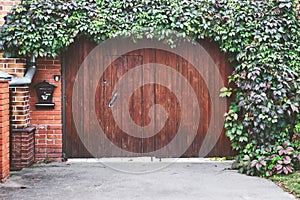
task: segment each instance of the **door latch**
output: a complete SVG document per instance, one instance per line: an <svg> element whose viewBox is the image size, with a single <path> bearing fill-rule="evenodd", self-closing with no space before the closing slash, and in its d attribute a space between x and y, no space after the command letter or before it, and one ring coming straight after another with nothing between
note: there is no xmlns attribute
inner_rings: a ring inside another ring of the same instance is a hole
<svg viewBox="0 0 300 200"><path fill-rule="evenodd" d="M117 98L117 93L118 92L114 93L110 101L109 102L108 107L111 108L113 107L113 105L115 102Z"/></svg>

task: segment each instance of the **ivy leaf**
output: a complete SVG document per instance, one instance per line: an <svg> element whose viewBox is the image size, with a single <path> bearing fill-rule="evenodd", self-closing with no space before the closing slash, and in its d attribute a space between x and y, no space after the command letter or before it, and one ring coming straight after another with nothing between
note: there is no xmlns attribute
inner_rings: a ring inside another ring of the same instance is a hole
<svg viewBox="0 0 300 200"><path fill-rule="evenodd" d="M220 95L218 96L223 97L230 97L232 94L232 90L233 89L224 87L220 89Z"/></svg>
<svg viewBox="0 0 300 200"><path fill-rule="evenodd" d="M293 112L295 112L299 113L298 105L297 107L295 104L292 104L290 105Z"/></svg>

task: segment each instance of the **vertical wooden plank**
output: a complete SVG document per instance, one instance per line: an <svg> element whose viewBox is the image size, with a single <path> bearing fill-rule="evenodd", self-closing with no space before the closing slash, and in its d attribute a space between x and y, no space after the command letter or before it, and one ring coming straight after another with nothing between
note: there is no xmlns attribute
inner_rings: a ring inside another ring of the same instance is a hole
<svg viewBox="0 0 300 200"><path fill-rule="evenodd" d="M102 77L100 79L95 98L97 99L96 108L97 116L100 122L100 124L104 133L106 138L101 140L100 145L101 145L98 152L100 156L104 156L109 155L113 156L114 154L112 150L106 142L106 139L107 139L111 141L113 143L116 141L114 140L115 134L115 125L113 120L112 119L112 112L110 108L108 106L109 102L113 95L112 91L114 85L114 81L112 77L115 76L114 71L114 67L115 63L114 61L114 57L110 55L101 55L99 56L103 59L102 60L98 62L102 62L103 69L101 70L104 70ZM110 66L105 66L108 62ZM105 70L103 68L107 67Z"/></svg>
<svg viewBox="0 0 300 200"><path fill-rule="evenodd" d="M115 57L114 68L115 77L116 78L112 77L114 80L114 88L117 83L122 77L126 71L127 65L127 61L126 56L122 55L124 56L113 56ZM124 125L121 119L121 121L120 128L116 123L114 119L113 118L114 124L114 135L115 133L114 143L117 147L122 149L122 139L126 133L124 133L121 129L122 125L123 127ZM113 109L117 110L116 111L116 115L120 116L124 113L126 108L118 107ZM118 96L116 101L125 101L124 97L122 96L121 95L122 91L116 91ZM123 156L122 152L120 151L114 153L115 156Z"/></svg>
<svg viewBox="0 0 300 200"><path fill-rule="evenodd" d="M148 70L144 68L143 72L144 76L144 84L146 84L143 89L143 109L142 118L144 119L143 124L144 127L148 125L150 130L155 131L155 119L155 109L153 112L149 112L151 108L152 110L155 103L154 94L155 86L152 82L152 84L147 84L150 80L155 78L155 69L152 65L153 70ZM143 149L142 151L144 155L148 155L151 156L153 151L155 151L155 146L154 137L147 137L142 140L143 142ZM155 61L155 49L145 49L140 53L143 57L143 65L149 64L152 63L154 65Z"/></svg>
<svg viewBox="0 0 300 200"><path fill-rule="evenodd" d="M170 76L170 74L168 79L170 83L169 85L171 89L171 90L169 90L170 101L167 103L169 104L168 107L170 114L170 123L167 125L169 130L168 131L168 142L170 142L173 140L177 133L176 122L179 120L176 115L178 107L177 105L178 103L176 95L174 94L172 90L176 90L177 85L176 84L176 76ZM177 66L177 64L176 55L172 53L170 57L167 58L169 58L168 62L168 66L172 68L174 70L176 70ZM172 157L177 156L176 153L176 148L172 148L174 149L169 149L169 155L167 156Z"/></svg>
<svg viewBox="0 0 300 200"><path fill-rule="evenodd" d="M124 156L126 156L127 152L130 152L131 150L131 144L130 135L129 137L128 133L122 133L121 142L122 146L122 150L123 148L124 152L126 152ZM128 129L128 124L124 123L126 122L126 114L124 114L128 111L125 109L129 109L129 105L128 103L126 107L124 107L124 110L121 110L122 120L122 126L126 129ZM124 54L124 64L122 70L122 76L124 76L128 71L129 70L128 67L127 57ZM120 96L122 102L127 101L124 96ZM126 76L124 77L122 77L125 81L127 84L129 80ZM128 88L128 84L126 86L122 86L127 90Z"/></svg>
<svg viewBox="0 0 300 200"><path fill-rule="evenodd" d="M97 88L96 89L95 97L90 96L92 97L90 98L94 98L94 104L95 112L97 116L97 120L89 120L88 125L89 123L89 135L90 133L89 137L90 145L92 146L89 147L95 155L92 155L98 158L99 158L103 156L103 152L102 151L104 142L101 136L101 131L96 127L100 126L103 131L104 123L103 114L104 98L103 98L105 87L104 77L103 75L98 79L100 80L90 80L91 87L92 85ZM90 62L91 69L89 70L89 74L91 77L95 74L102 74L99 72L103 71L103 57L102 51L98 52L98 56L93 56L92 60ZM94 117L91 112L89 112L89 116L90 118ZM94 105L89 105L91 110L92 106Z"/></svg>
<svg viewBox="0 0 300 200"><path fill-rule="evenodd" d="M176 87L177 87L179 91L180 97L179 102L180 100L181 104L177 106L176 113L177 122L177 127L178 129L180 125L181 127L181 118L183 117L182 114L181 109L182 111L184 102L182 97L183 93L182 83L182 79L178 76L176 82ZM178 73L182 75L182 77L184 77L183 72L184 65L185 63L182 57L178 55L176 59L176 69ZM180 149L181 149L183 144L186 141L182 140L184 141L178 141L176 142L176 146Z"/></svg>
<svg viewBox="0 0 300 200"><path fill-rule="evenodd" d="M164 107L165 94L165 90L163 86L159 84L159 80L166 77L166 75L161 69L160 71L156 70L155 77L156 77L155 94L155 100L156 104L158 104ZM164 144L166 140L166 134L165 127L163 127L159 132L157 135L156 140L156 150L159 150L164 147ZM163 64L164 62L164 58L163 51L161 50L156 50L156 63L159 64ZM156 115L157 123L155 128L158 129L160 122L161 124L163 120L163 116L160 115L159 112L156 112ZM165 157L163 156L167 153L165 151L164 152L160 152L162 153L154 156L161 157ZM157 65L156 66L157 69L161 66Z"/></svg>
<svg viewBox="0 0 300 200"><path fill-rule="evenodd" d="M104 135L106 130L105 131L106 123L105 125L106 119L105 112L106 100L105 96L106 92L106 86L107 82L106 78L104 71L104 65L106 57L101 52L99 56L97 57L95 62L96 62L94 71L91 70L91 73L96 73L101 71L103 72L101 78L100 76L99 82L93 84L97 84L97 87L95 97L95 106L97 118L99 120L97 120L103 132ZM99 143L98 145L96 141L93 141L93 144L94 152L97 152L97 157L102 157L105 155L104 152L104 140L100 135L99 139ZM94 135L101 134L99 130L96 130L96 125L91 123L89 124L92 126ZM99 67L96 66L98 65Z"/></svg>
<svg viewBox="0 0 300 200"><path fill-rule="evenodd" d="M71 151L72 153L72 140L70 131L71 127L71 122L72 118L70 118L68 113L70 113L72 109L72 105L70 102L71 97L72 95L72 91L70 91L70 83L74 82L74 79L71 72L72 72L71 69L72 64L70 59L67 58L72 57L73 51L70 50L72 47L77 45L79 43L73 43L69 48L69 49L66 53L66 60L65 67L66 65L65 73L66 71L65 77L67 81L66 80L66 85L65 87L67 92L66 93L66 106L65 110L67 117L66 115L65 123L66 129L65 142L64 140L66 147L66 156L68 157L72 156Z"/></svg>
<svg viewBox="0 0 300 200"><path fill-rule="evenodd" d="M112 99L115 94L115 92L117 96L119 92L120 91L115 91L114 88L118 80L119 75L120 77L121 70L124 65L125 60L123 56L115 55L111 57L113 61L111 67L111 83L112 81L111 90L111 95L110 100ZM109 130L111 133L112 138L111 139L114 145L118 147L119 148L121 148L121 142L122 132L118 125L116 123L114 119L113 114L111 117ZM117 115L121 115L119 107L114 107L113 109L115 110L116 114ZM121 152L117 150L111 153L114 156L121 156L120 153ZM122 100L118 95L116 100L117 101L118 101ZM122 125L121 123L120 127Z"/></svg>
<svg viewBox="0 0 300 200"><path fill-rule="evenodd" d="M81 138L80 139L80 143L83 145L80 145L82 153L83 153L84 157L91 157L91 156L84 145L90 146L91 144L89 140L89 111L88 113L89 105L89 100L88 102L85 98L82 103L83 103L82 114L83 112L82 128L83 126L83 134L82 132L83 137ZM83 94L85 97L89 98L91 97L91 93L89 91L91 81L90 83L89 69L90 70L91 70L89 64L90 63L85 62L83 63L84 67L84 73L83 82L81 86L79 94ZM85 41L83 45L83 49L84 53L83 56L82 61L88 56L90 47L88 41Z"/></svg>
<svg viewBox="0 0 300 200"><path fill-rule="evenodd" d="M123 56L118 56L118 58L116 58L118 61L115 66L116 70L116 75L114 83L114 88L117 83L122 77L126 70L126 58ZM124 125L122 119L119 125L119 127L115 122L115 132L116 136L115 143L116 144L118 148L122 149L123 148L122 143L122 138L124 134L121 128ZM120 107L115 108L113 109L117 109L116 112L118 116L122 116L123 111L122 109L124 108ZM124 100L122 96L120 91L116 91L117 95L117 100L115 101L122 101ZM123 156L121 151L117 152L116 151L116 156ZM115 57L117 57L116 55ZM124 69L125 67L125 71Z"/></svg>
<svg viewBox="0 0 300 200"><path fill-rule="evenodd" d="M112 122L112 113L108 105L112 97L113 84L112 75L113 61L114 57L111 55L107 55L105 59L109 61L105 63L110 63L110 64L107 69L106 67L105 73L107 84L106 83L105 98L105 103L104 108L105 110L103 114L106 116L105 119L105 133L108 139L112 142L113 142ZM114 156L114 153L113 153L111 148L106 148L104 149L105 155L109 155Z"/></svg>
<svg viewBox="0 0 300 200"><path fill-rule="evenodd" d="M180 72L185 79L180 81L181 92L181 96L187 96L189 91L188 92L187 88L184 88L184 81L188 81L188 63L186 60L182 59L181 58L181 62L179 65ZM184 145L185 147L188 141L188 137L189 127L187 124L182 124L182 130L186 135L182 140L180 143L180 147L183 148ZM181 110L188 110L189 103L183 98L184 99L182 99ZM190 117L187 114L186 116L186 112L181 112L181 116L179 117L187 119ZM186 151L183 156L185 157L187 153Z"/></svg>
<svg viewBox="0 0 300 200"><path fill-rule="evenodd" d="M82 131L81 130L77 130L74 124L72 124L72 130L71 128L72 136L73 141L74 139L74 144L72 146L72 156L75 157L81 153L80 150L80 146L79 144L80 140L78 135L78 131ZM76 65L77 65L76 73L73 74L74 77L75 75L75 81L76 79L77 72L80 66L82 58L82 55L78 57ZM76 107L77 106L78 108L80 104L79 101L78 96L75 96L75 95L71 97L71 105L72 103L73 98L75 98L75 101L73 101L77 103ZM81 52L83 52L82 45L83 47L83 40L81 40L79 44L78 49L80 49ZM77 94L79 90L79 86L76 87L75 88L73 84L70 89L73 90L73 89L77 91ZM81 112L79 111L78 111L79 113ZM74 123L74 121L71 122ZM72 109L71 112L72 114ZM74 106L76 105L72 105ZM74 82L73 83L74 85Z"/></svg>
<svg viewBox="0 0 300 200"><path fill-rule="evenodd" d="M196 115L200 114L200 122L197 124L193 124L192 130L197 132L196 136L195 136L191 145L192 149L191 154L194 156L198 155L199 151L199 147L201 143L202 145L201 138L202 140L201 136L203 135L202 133L200 137L198 133L203 131L201 124L201 123L207 119L203 118L201 119L202 112L206 112L201 109L201 108L205 102L203 102L203 100L201 97L202 95L200 91L202 91L205 84L200 84L201 82L201 75L197 69L191 64L188 66L191 67L192 71L191 84L195 94L196 94L197 100L192 102L194 108L198 107L200 112L201 113L195 113L197 109L193 109L193 113L192 117L193 119ZM193 57L193 58L197 57L199 57L193 53L195 52L190 52Z"/></svg>
<svg viewBox="0 0 300 200"><path fill-rule="evenodd" d="M133 121L139 126L143 126L143 120L142 116L143 108L142 102L143 96L142 88L139 88L133 93L130 99L129 106L130 115L131 115ZM135 132L135 135L137 135L137 137L129 137L131 145L131 151L139 154L142 153L142 140L143 134L144 133L140 132L139 133ZM134 55L130 54L132 55L127 55L127 62L128 70L132 70L143 63L143 60L142 56L138 56ZM138 84L139 80L140 79L136 79L133 77L142 77L143 75L141 71L136 71L132 73L132 77L129 81L128 79L129 85L134 85Z"/></svg>
<svg viewBox="0 0 300 200"><path fill-rule="evenodd" d="M157 103L164 107L166 114L167 120L164 125L162 129L159 133L156 142L157 146L156 150L161 148L166 147L165 151L163 152L161 156L166 157L171 157L175 155L176 149L171 149L168 145L173 139L177 133L176 124L177 120L176 115L177 103L177 99L174 93L172 93L172 87L176 88L175 83L176 77L172 77L173 75L168 72L168 68L173 68L175 71L177 67L176 59L176 55L169 52L164 51L160 50L156 50L156 63L159 64L157 67L162 67L159 65L166 66L163 68L156 72L156 80L164 80L165 80L166 84L165 86L159 84L159 82L157 81L156 90L156 99ZM163 116L162 116L157 115L158 123L164 123Z"/></svg>

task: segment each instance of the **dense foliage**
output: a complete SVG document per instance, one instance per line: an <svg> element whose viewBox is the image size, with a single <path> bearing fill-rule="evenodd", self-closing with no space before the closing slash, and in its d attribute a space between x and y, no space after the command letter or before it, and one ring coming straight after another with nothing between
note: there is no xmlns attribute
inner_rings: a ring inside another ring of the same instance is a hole
<svg viewBox="0 0 300 200"><path fill-rule="evenodd" d="M2 28L0 39L0 46L5 52L6 56L21 56L33 53L40 56L49 55L55 56L63 49L73 42L76 37L81 36L88 37L98 42L117 36L123 36L130 37L134 40L154 37L174 47L182 40L209 38L219 42L222 51L229 52L236 65L233 73L229 80L235 85L234 89L223 89L222 93L226 95L233 93L234 99L226 116L226 132L232 142L232 147L239 152L236 164L240 171L249 174L271 175L275 173L290 173L299 167L299 120L300 80L299 76L300 54L300 33L299 0L242 0L197 0L193 1L183 0L91 0L87 1L79 0L68 1L62 0L25 0L8 14L5 24Z"/></svg>

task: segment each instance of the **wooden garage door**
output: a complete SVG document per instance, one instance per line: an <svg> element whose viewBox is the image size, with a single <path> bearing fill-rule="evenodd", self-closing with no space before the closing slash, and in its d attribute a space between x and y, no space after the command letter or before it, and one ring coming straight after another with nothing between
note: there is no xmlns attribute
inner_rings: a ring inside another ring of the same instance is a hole
<svg viewBox="0 0 300 200"><path fill-rule="evenodd" d="M189 131L195 128L188 124L182 129L186 131L186 136L176 143L177 148L190 144L186 151L182 155L182 157L198 157L201 146L207 132L211 116L212 108L210 96L207 86L202 77L192 65L183 58L173 53L157 49L141 49L121 55L101 55L93 62L99 62L99 66L102 66L103 62L110 63L97 83L97 87L95 97L95 107L98 122L108 140L115 146L128 152L133 152L135 156L148 156L171 157L177 156L176 148L166 149L158 155L153 152L167 146L176 135L182 118L192 121L193 114L184 112L185 106L192 106L190 105L180 105L179 101L174 93L165 86L155 82L157 80L165 79L170 84L174 85L178 88L184 87L182 81L172 77L168 71L158 68L162 65L170 67L178 72L188 81L196 95L201 113L196 136L190 136ZM66 95L65 122L65 148L66 156L75 158L80 157L93 157L96 155L88 151L86 147L88 145L96 149L97 157L103 157L126 156L112 148L108 148L100 142L95 142L91 137L91 131L97 132L90 120L90 114L84 106L77 111L83 117L81 121L83 127L81 137L79 137L77 128L75 125L72 112L72 100L77 97L72 94L77 73L82 63L91 50L97 45L84 39L79 39L69 48L66 54L65 65L66 68L65 73L66 82L65 89ZM131 120L138 126L147 128L158 133L149 137L143 135L143 131L134 134L125 132L124 127L128 126L126 118L126 111L124 108L115 110L115 114L121 119L119 125L114 118L112 107L115 101L127 101L122 96L117 93L120 91L114 91L115 86L129 71L133 71L126 81L128 85L132 84L136 81L143 81L148 79L155 80L149 84L145 83L134 91L128 100L127 107ZM219 51L217 44L203 40L201 44L208 52L218 68L221 75L225 82L227 78L231 73L231 69L227 61L227 57ZM233 155L233 151L231 150L230 143L223 130L216 144L212 149L208 156L226 156ZM85 81L85 83L78 84L76 90L84 91L78 95L84 95L88 98L91 98L89 92L90 85L86 83L95 84L94 82ZM153 70L147 72L148 68L134 71L136 67L154 63ZM214 74L208 73L204 75L213 81ZM185 89L181 90L182 95L186 95L189 91ZM98 70L90 68L87 73L92 73ZM200 58L203 63L210 61L206 58ZM164 109L165 115L160 114L161 108ZM82 79L89 79L88 75ZM159 105L153 109L153 105ZM218 113L222 115L225 113Z"/></svg>

